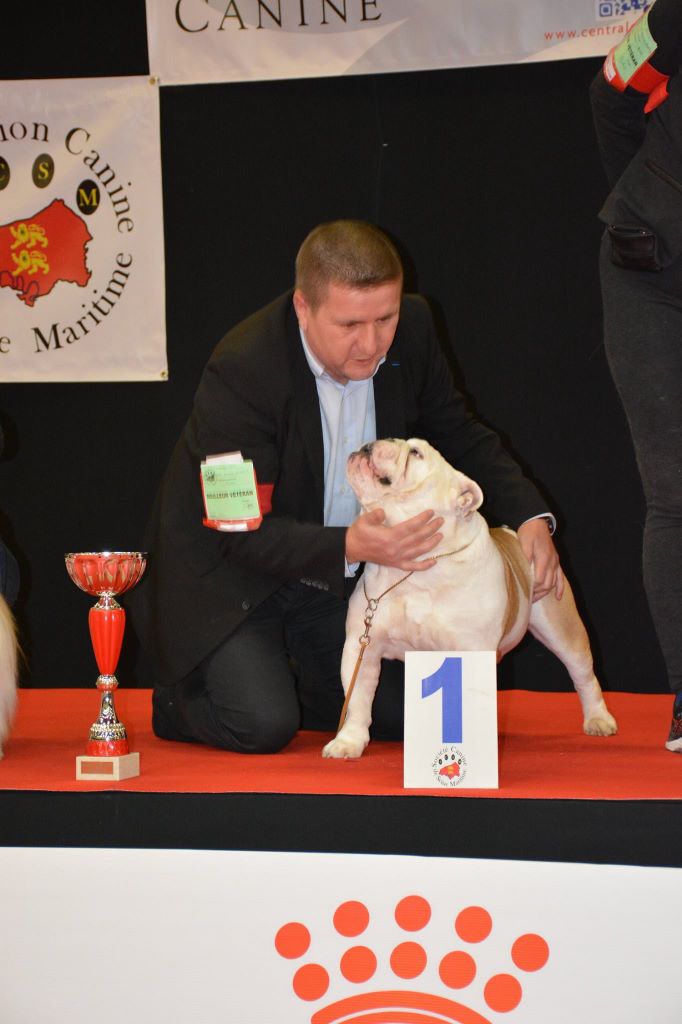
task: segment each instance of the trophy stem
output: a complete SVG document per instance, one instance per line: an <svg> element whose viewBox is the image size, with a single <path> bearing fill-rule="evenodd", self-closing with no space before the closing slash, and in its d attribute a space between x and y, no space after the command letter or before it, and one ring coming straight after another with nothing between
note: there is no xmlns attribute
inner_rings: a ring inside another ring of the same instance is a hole
<svg viewBox="0 0 682 1024"><path fill-rule="evenodd" d="M114 673L120 654L125 625L125 611L112 596L106 594L89 611L89 625L92 644L100 673L96 685L101 694L100 712L98 717L91 727L86 752L89 756L127 755L129 748L125 727L118 719L115 711L113 693L119 684Z"/></svg>
<svg viewBox="0 0 682 1024"><path fill-rule="evenodd" d="M129 748L125 726L118 720L114 705L113 692L119 684L115 675L100 675L97 680L97 686L101 694L101 699L99 716L90 729L89 738L86 748L86 753L91 756L102 756L123 755L129 753Z"/></svg>

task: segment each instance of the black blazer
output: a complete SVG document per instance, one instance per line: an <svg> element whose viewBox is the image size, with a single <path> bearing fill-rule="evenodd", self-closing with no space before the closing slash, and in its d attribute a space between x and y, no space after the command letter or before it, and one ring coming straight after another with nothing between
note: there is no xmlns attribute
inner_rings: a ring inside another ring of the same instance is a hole
<svg viewBox="0 0 682 1024"><path fill-rule="evenodd" d="M191 415L176 446L157 496L145 542L150 555L147 576L126 599L137 632L159 682L172 684L187 674L232 632L253 609L285 581L303 579L343 596L345 528L323 527L323 439L315 379L305 359L290 291L231 330L217 346L203 373ZM423 437L483 487L487 508L494 517L514 527L545 509L545 503L498 441L498 437L468 414L462 395L455 389L425 301L417 296L404 296L395 341L374 379L377 437ZM204 527L199 465L206 455L236 450L254 462L258 482L274 484L272 509L258 530L244 534L225 534Z"/></svg>

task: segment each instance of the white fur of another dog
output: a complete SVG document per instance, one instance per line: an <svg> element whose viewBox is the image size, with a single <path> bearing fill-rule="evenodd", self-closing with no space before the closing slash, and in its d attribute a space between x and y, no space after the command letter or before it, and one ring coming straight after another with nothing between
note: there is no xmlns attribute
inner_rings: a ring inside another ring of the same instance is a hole
<svg viewBox="0 0 682 1024"><path fill-rule="evenodd" d="M15 711L18 663L18 645L16 628L13 616L4 598L0 594L0 757L2 757L2 746L9 734Z"/></svg>
<svg viewBox="0 0 682 1024"><path fill-rule="evenodd" d="M335 739L324 747L323 757L359 758L368 743L372 709L382 658L404 660L405 650L497 650L498 659L518 645L528 630L562 660L570 675L582 706L584 733L603 737L617 733L617 723L606 707L599 682L595 677L589 641L567 581L561 601L552 593L531 604L532 572L513 531L504 531L502 548L512 547L513 570L505 570L504 557L478 509L484 499L479 485L454 469L428 443L420 439L376 441L350 456L346 473L364 511L383 508L387 527L402 522L428 508L444 518L443 538L434 554L446 553L431 569L415 572L388 593L384 592L406 575L401 570L370 563L350 598L341 671L344 694L348 689L358 658L368 598L381 598L373 617L369 637L345 720Z"/></svg>

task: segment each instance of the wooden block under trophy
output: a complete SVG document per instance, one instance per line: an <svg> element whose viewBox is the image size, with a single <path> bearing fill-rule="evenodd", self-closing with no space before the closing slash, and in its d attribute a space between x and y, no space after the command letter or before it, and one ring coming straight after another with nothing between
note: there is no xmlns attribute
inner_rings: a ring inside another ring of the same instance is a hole
<svg viewBox="0 0 682 1024"><path fill-rule="evenodd" d="M140 754L130 752L125 727L118 719L114 707L113 694L118 685L115 671L119 658L125 626L125 612L114 597L132 588L140 580L146 565L146 554L139 552L115 552L103 551L65 554L66 567L70 577L79 588L100 599L89 611L89 627L92 644L100 674L96 683L101 695L99 716L91 727L85 755L76 757L76 778L85 781L119 781L140 775Z"/></svg>

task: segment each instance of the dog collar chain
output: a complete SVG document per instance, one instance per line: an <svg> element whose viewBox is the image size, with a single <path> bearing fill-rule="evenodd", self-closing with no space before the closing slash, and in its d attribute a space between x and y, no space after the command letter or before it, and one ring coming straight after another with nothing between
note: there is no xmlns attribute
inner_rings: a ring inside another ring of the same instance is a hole
<svg viewBox="0 0 682 1024"><path fill-rule="evenodd" d="M365 583L363 577L363 589L367 603L367 607L364 620L365 630L359 640L362 649L370 643L369 633L374 615L381 599L415 573L415 569L406 574L386 589L376 598L370 598L367 593ZM453 555L459 553L469 546L470 542L460 548L449 551L436 554L430 557L436 559L445 558Z"/></svg>
<svg viewBox="0 0 682 1024"><path fill-rule="evenodd" d="M406 574L386 589L376 598L370 598L367 593L365 583L363 578L363 589L367 604L364 619L364 632L359 638L360 649L345 698L337 729L337 734L343 725L347 714L347 710L364 654L365 650L371 641L369 634L375 613L382 598L415 573L414 569ZM430 556L437 559L448 557L458 553L470 545L466 544L460 548Z"/></svg>

